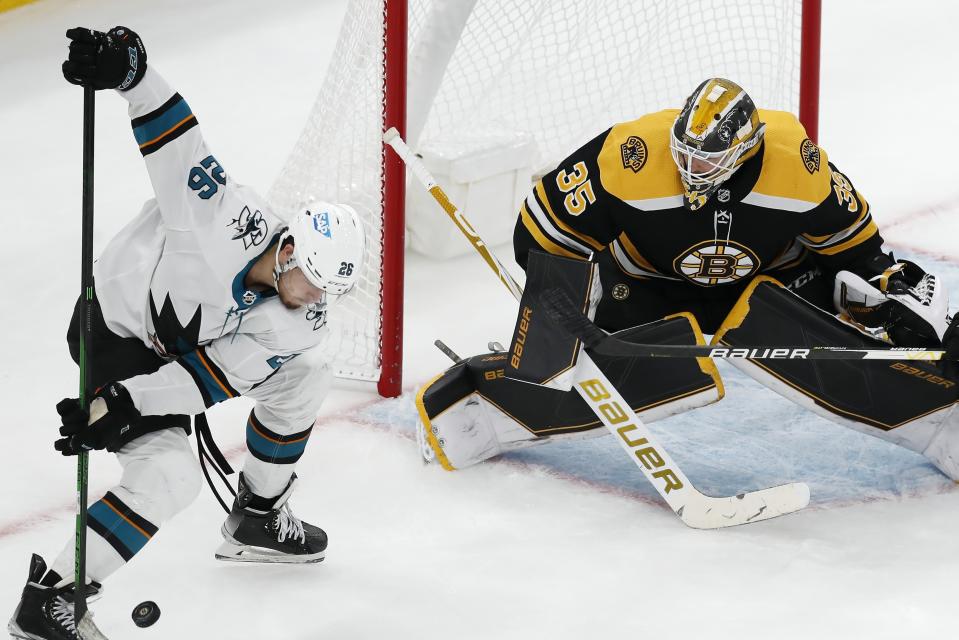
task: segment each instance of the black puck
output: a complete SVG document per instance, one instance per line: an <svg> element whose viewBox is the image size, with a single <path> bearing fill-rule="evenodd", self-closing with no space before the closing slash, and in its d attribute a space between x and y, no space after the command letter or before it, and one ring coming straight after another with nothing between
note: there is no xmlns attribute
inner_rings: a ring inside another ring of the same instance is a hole
<svg viewBox="0 0 959 640"><path fill-rule="evenodd" d="M132 612L131 616L135 624L139 627L144 628L152 625L160 618L160 609L156 603L152 601L144 601L136 606Z"/></svg>

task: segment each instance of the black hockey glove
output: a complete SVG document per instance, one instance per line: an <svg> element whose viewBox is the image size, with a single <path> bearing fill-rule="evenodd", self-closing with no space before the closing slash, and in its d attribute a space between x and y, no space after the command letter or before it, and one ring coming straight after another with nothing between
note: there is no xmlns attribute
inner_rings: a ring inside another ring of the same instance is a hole
<svg viewBox="0 0 959 640"><path fill-rule="evenodd" d="M106 449L115 450L120 441L121 436L140 418L140 414L134 405L128 391L119 383L113 382L99 389L89 406L89 410L80 407L79 399L73 398L64 399L57 404L56 408L61 417L62 425L59 432L64 437L55 441L55 448L66 456L79 454L81 451Z"/></svg>
<svg viewBox="0 0 959 640"><path fill-rule="evenodd" d="M70 40L68 59L62 65L63 74L68 82L78 85L92 85L94 89L104 89L117 88L125 91L135 86L142 79L147 67L147 56L141 40L136 33L124 27L118 26L106 33L79 27L67 30L66 35Z"/></svg>
<svg viewBox="0 0 959 640"><path fill-rule="evenodd" d="M959 379L959 342L959 312L952 319L949 326L946 330L942 340L943 348L946 353L941 363L944 376L951 380L955 380Z"/></svg>

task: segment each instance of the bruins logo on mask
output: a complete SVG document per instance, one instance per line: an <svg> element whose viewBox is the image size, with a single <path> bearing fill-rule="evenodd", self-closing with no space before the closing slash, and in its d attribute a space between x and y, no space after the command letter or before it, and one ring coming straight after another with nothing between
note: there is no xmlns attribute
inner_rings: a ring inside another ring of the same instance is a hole
<svg viewBox="0 0 959 640"><path fill-rule="evenodd" d="M819 170L821 161L820 154L820 149L808 138L803 140L801 147L801 156L805 166L811 175Z"/></svg>
<svg viewBox="0 0 959 640"><path fill-rule="evenodd" d="M674 271L698 285L709 286L730 283L750 276L757 272L760 266L760 261L754 252L747 247L733 241L711 240L693 246L674 260Z"/></svg>
<svg viewBox="0 0 959 640"><path fill-rule="evenodd" d="M648 154L647 148L645 142L639 136L630 136L621 146L621 155L624 168L631 169L634 173L638 173L642 169L646 162Z"/></svg>

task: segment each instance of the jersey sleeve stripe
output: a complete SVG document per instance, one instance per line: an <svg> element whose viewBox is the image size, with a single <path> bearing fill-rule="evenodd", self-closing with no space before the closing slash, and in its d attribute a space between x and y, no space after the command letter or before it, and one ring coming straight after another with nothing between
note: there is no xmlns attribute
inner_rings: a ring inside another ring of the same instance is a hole
<svg viewBox="0 0 959 640"><path fill-rule="evenodd" d="M811 247L811 249L817 253L824 255L834 255L845 251L870 239L878 234L878 227L873 221L869 220L868 224L858 233L850 239L842 243L822 248Z"/></svg>
<svg viewBox="0 0 959 640"><path fill-rule="evenodd" d="M845 241L849 238L855 236L870 225L875 226L870 214L864 208L864 215L862 215L850 226L836 233L829 236L810 237L805 234L799 236L799 240L805 245L815 251L820 252L823 250L839 244Z"/></svg>
<svg viewBox="0 0 959 640"><path fill-rule="evenodd" d="M602 243L587 235L573 229L556 216L552 209L548 200L542 180L536 182L532 196L540 207L545 210L549 217L553 222L558 231L579 240L588 245L595 251L601 251L603 247Z"/></svg>
<svg viewBox="0 0 959 640"><path fill-rule="evenodd" d="M142 155L146 156L161 148L169 142L177 138L190 129L197 125L197 121L188 104L179 94L176 94L155 111L131 121L135 138L139 146Z"/></svg>
<svg viewBox="0 0 959 640"><path fill-rule="evenodd" d="M809 245L823 245L835 242L840 234L850 235L856 229L861 227L869 214L869 206L867 202L861 199L863 205L862 210L854 222L844 229L836 233L818 236L814 236L810 234L802 234L805 243Z"/></svg>
<svg viewBox="0 0 959 640"><path fill-rule="evenodd" d="M178 358L178 362L183 366L193 378L203 398L205 406L210 407L218 403L234 397L240 394L228 383L225 375L222 371L207 355L205 348L201 346L196 350L183 355Z"/></svg>
<svg viewBox="0 0 959 640"><path fill-rule="evenodd" d="M535 192L526 198L525 204L529 212L535 219L542 231L550 236L556 241L587 257L593 250L588 246L581 243L570 235L566 234L553 224L550 218L541 207Z"/></svg>
<svg viewBox="0 0 959 640"><path fill-rule="evenodd" d="M671 280L678 280L678 278L664 275L655 270L649 263L644 261L650 268L644 268L638 265L627 252L618 238L610 244L610 250L613 258L619 268L627 275L637 278L657 278Z"/></svg>
<svg viewBox="0 0 959 640"><path fill-rule="evenodd" d="M617 239L629 257L637 266L654 273L658 272L656 268L646 259L644 258L629 239L626 233L624 232Z"/></svg>
<svg viewBox="0 0 959 640"><path fill-rule="evenodd" d="M521 208L521 218L524 226L532 236L539 246L550 254L573 258L584 259L586 255L574 252L558 244L548 237L540 228L530 213L525 202Z"/></svg>

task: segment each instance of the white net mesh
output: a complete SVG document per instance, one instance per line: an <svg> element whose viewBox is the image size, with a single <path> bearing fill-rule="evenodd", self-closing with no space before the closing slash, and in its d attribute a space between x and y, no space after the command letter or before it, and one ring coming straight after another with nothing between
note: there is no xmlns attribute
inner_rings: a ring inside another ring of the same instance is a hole
<svg viewBox="0 0 959 640"><path fill-rule="evenodd" d="M267 196L276 209L291 213L311 200L320 199L350 204L357 210L365 226L367 254L356 289L336 305L329 314L330 337L325 347L339 376L376 381L379 374L380 315L381 297L382 229L380 137L382 128L383 78L382 16L383 0L354 0L344 19L333 58L308 121L282 172Z"/></svg>
<svg viewBox="0 0 959 640"><path fill-rule="evenodd" d="M743 86L760 107L798 111L802 0L597 0L587 3L577 0L409 0L410 87L410 139L422 143L460 141L465 146L501 131L532 134L538 148L537 168L546 168L613 123L667 107L679 108L687 95L707 76L728 77ZM369 254L357 295L332 313L329 349L340 375L370 379L377 378L380 325L380 273L382 237L381 175L384 0L351 0L330 67L307 125L270 197L275 205L292 210L311 197L349 202L363 215L367 227Z"/></svg>

